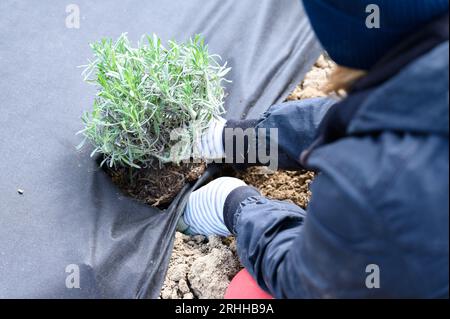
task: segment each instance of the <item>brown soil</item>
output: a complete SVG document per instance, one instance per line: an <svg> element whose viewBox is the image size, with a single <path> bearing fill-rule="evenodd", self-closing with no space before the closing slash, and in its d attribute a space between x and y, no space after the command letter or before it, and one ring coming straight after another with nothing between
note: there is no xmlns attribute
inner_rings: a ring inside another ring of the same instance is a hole
<svg viewBox="0 0 450 319"><path fill-rule="evenodd" d="M123 192L129 196L147 204L155 206L165 205L171 202L178 193L179 193L186 183L195 181L202 175L205 170L205 164L191 164L170 165L166 165L161 168L154 168L132 169L126 168L108 169L107 172L111 177L113 181Z"/></svg>
<svg viewBox="0 0 450 319"><path fill-rule="evenodd" d="M190 237L177 232L175 239L175 244L166 278L160 298L164 299L193 298L222 298L231 279L241 268L236 251L236 246L234 238L222 239L214 236L207 238L200 236ZM311 194L309 187L314 178L314 172L298 172L280 171L273 173L264 168L252 168L238 175L247 183L259 189L264 196L280 200L288 200L304 208L307 206ZM307 75L304 80L288 98L290 101L325 96L321 88L328 82L330 74L336 66L333 62L322 55Z"/></svg>
<svg viewBox="0 0 450 319"><path fill-rule="evenodd" d="M230 281L241 268L236 252L236 247L234 238L222 238L215 236L211 236L207 238L203 236L187 236L180 233L176 233L174 247L165 282L162 288L160 298L165 299L218 299L223 298L226 289Z"/></svg>
<svg viewBox="0 0 450 319"><path fill-rule="evenodd" d="M239 178L243 180L248 184L258 188L263 195L269 198L280 200L285 200L293 203L305 209L309 201L311 194L309 187L314 178L314 173L306 171L286 171L272 172L264 167L255 167L246 170L245 172L239 175Z"/></svg>
<svg viewBox="0 0 450 319"><path fill-rule="evenodd" d="M329 80L331 74L333 73L337 66L335 63L325 56L321 56L314 65L311 70L311 71L307 73L303 81L294 91L286 100L292 101L320 97L325 97L324 89Z"/></svg>

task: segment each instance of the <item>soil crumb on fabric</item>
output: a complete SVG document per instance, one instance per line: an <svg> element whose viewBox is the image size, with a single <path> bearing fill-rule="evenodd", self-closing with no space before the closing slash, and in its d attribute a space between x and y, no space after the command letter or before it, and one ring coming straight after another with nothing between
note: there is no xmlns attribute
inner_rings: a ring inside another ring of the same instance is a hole
<svg viewBox="0 0 450 319"><path fill-rule="evenodd" d="M231 279L242 267L237 256L235 238L221 239L217 237L209 237L209 242L204 236L196 236L192 237L177 233L166 279L161 292L160 299L175 299L210 298L219 299L223 298L227 287ZM306 209L311 195L310 186L314 178L314 173L305 171L301 172L279 171L274 173L263 167L254 167L238 174L245 182L259 189L264 196L274 199L290 201ZM307 75L304 80L286 100L290 101L327 96L322 90L329 80L330 75L337 66L325 56L321 56Z"/></svg>
<svg viewBox="0 0 450 319"><path fill-rule="evenodd" d="M126 194L131 197L136 199L141 202L154 206L164 205L170 203L182 189L186 183L192 182L196 180L202 175L205 170L205 165L201 164L189 163L190 164L170 165L166 165L161 168L152 168L132 169L126 168L108 169L107 172L111 177L114 183Z"/></svg>
<svg viewBox="0 0 450 319"><path fill-rule="evenodd" d="M215 236L211 236L207 238L203 236L187 236L177 232L175 237L174 248L165 281L160 296L161 299L219 299L223 298L225 291L231 280L241 268L240 264L236 255L236 247L234 238L222 238Z"/></svg>

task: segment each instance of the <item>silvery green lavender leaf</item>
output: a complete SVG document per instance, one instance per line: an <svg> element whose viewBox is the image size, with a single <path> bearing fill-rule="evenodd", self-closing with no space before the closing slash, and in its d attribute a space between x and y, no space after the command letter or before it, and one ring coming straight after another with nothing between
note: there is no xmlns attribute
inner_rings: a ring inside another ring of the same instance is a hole
<svg viewBox="0 0 450 319"><path fill-rule="evenodd" d="M95 148L93 154L100 153L106 158L102 163L112 167L119 166L144 167L160 165L167 162L178 163L190 156L193 140L185 137L192 137L199 134L208 127L210 121L224 113L223 105L225 94L222 84L226 81L225 76L230 70L225 63L221 64L219 56L210 54L203 38L199 34L184 43L169 42L167 47L163 46L161 41L156 35L144 37L136 47L132 47L125 33L116 40L104 39L91 45L95 57L85 68L82 74L86 82L95 85L98 90L91 112L87 112L82 118L85 128L80 131ZM171 139L171 133L175 130L183 130L184 134L183 140Z"/></svg>

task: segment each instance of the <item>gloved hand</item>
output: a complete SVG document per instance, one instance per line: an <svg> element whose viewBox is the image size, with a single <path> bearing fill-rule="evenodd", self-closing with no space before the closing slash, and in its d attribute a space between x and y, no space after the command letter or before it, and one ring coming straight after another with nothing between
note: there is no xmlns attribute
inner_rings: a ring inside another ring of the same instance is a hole
<svg viewBox="0 0 450 319"><path fill-rule="evenodd" d="M202 159L207 160L221 159L225 157L225 152L222 137L224 128L226 124L226 120L220 117L220 118L212 120L208 129L203 135L198 137L195 144L195 151Z"/></svg>
<svg viewBox="0 0 450 319"><path fill-rule="evenodd" d="M184 232L190 234L229 236L231 234L225 224L223 214L225 201L230 193L237 188L242 186L246 186L245 182L235 178L227 177L223 177L213 181L201 188L191 194L183 216L183 220L186 225L190 227Z"/></svg>

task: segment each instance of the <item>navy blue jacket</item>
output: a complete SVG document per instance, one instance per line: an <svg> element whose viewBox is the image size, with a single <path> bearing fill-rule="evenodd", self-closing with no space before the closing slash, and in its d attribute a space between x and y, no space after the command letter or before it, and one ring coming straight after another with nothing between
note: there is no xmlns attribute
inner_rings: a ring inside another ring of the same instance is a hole
<svg viewBox="0 0 450 319"><path fill-rule="evenodd" d="M320 172L312 185L312 198L306 211L292 204L264 198L249 188L233 192L227 199L224 216L227 225L237 236L237 248L242 263L262 287L277 298L365 298L448 297L449 249L449 154L448 141L449 123L448 66L449 46L448 41L442 41L423 52L411 48L399 55L397 63L384 62L388 75L376 68L366 78L365 86L340 103L329 99L314 99L275 105L257 123L257 127L278 127L279 134L280 165L285 168L306 167ZM377 274L379 269L379 288L373 288L373 279ZM392 62L396 60L398 52L391 57ZM303 165L299 164L303 152Z"/></svg>

